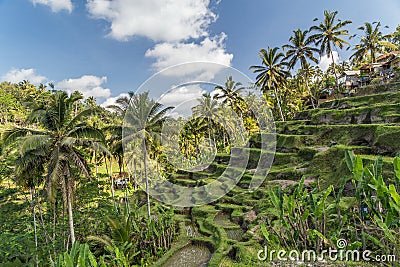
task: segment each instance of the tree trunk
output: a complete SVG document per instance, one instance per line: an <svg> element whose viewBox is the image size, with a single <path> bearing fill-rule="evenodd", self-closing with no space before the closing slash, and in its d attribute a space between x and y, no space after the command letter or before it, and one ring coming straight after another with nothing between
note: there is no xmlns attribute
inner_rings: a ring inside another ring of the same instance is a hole
<svg viewBox="0 0 400 267"><path fill-rule="evenodd" d="M70 231L71 239L71 245L73 245L75 241L74 225L73 218L72 202L71 199L72 198L71 194L71 190L72 190L71 186L68 186L68 189L67 194L68 192L67 198L68 204L68 219Z"/></svg>
<svg viewBox="0 0 400 267"><path fill-rule="evenodd" d="M73 217L72 207L71 196L69 181L68 181L68 185L66 184L65 177L64 177L60 180L62 180L62 185L63 195L65 195L65 199L67 202L68 220L68 222L70 230L70 236L72 245L74 244L75 240L74 226ZM70 179L69 175L67 175L68 179L67 177L68 180Z"/></svg>
<svg viewBox="0 0 400 267"><path fill-rule="evenodd" d="M53 249L53 253L56 258L55 244L56 236L56 221L57 215L56 217L57 213L57 197L53 204L53 230L52 237Z"/></svg>
<svg viewBox="0 0 400 267"><path fill-rule="evenodd" d="M145 181L146 187L147 205L147 210L149 219L151 220L150 202L149 191L149 186L147 173L147 169L146 152L146 146L144 136L143 138L142 144L143 154L144 169Z"/></svg>
<svg viewBox="0 0 400 267"><path fill-rule="evenodd" d="M316 106L315 106L314 102L314 98L311 92L311 89L309 88L308 81L308 77L306 77L306 81L305 81L307 89L308 89L309 94L311 98L311 102L313 107L314 110Z"/></svg>
<svg viewBox="0 0 400 267"><path fill-rule="evenodd" d="M30 193L32 209L33 216L34 228L34 233L35 247L35 251L36 267L38 267L38 246L37 231L36 214L34 199L34 188L31 187L30 189Z"/></svg>
<svg viewBox="0 0 400 267"><path fill-rule="evenodd" d="M120 177L122 173L122 166L123 164L122 160L122 156L120 155L118 155L118 161L119 169L119 173Z"/></svg>
<svg viewBox="0 0 400 267"><path fill-rule="evenodd" d="M274 88L275 95L277 100L278 108L282 121L285 121L281 106L281 104L278 93L276 88Z"/></svg>
<svg viewBox="0 0 400 267"><path fill-rule="evenodd" d="M110 159L110 170L111 186L111 192L113 201L113 205L118 212L115 200L115 194L114 183L113 170L112 163L113 165L112 158L111 156Z"/></svg>
<svg viewBox="0 0 400 267"><path fill-rule="evenodd" d="M48 233L45 226L42 209L41 210L41 205L39 196L37 195L36 197L37 201L37 205L34 205L38 207L39 213L38 220L41 225L43 229L45 240L47 244L53 243L52 244L54 250L54 242ZM52 259L51 252L48 248L48 254L51 262L53 261ZM35 194L35 191L33 187L33 191Z"/></svg>
<svg viewBox="0 0 400 267"><path fill-rule="evenodd" d="M98 177L98 169L97 154L95 149L93 152L93 158L94 162L93 162L95 166L95 175L98 181L97 175Z"/></svg>
<svg viewBox="0 0 400 267"><path fill-rule="evenodd" d="M338 78L335 66L335 61L333 56L333 52L331 49L331 53L333 68L334 75L335 77L335 81L336 85L337 95L339 94L339 85Z"/></svg>

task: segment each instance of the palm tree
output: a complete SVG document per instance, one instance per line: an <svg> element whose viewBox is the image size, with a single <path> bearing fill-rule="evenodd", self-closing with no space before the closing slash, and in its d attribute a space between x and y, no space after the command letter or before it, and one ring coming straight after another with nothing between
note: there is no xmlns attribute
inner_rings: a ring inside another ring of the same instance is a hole
<svg viewBox="0 0 400 267"><path fill-rule="evenodd" d="M285 121L284 116L282 110L280 97L279 88L285 86L286 82L286 78L290 76L290 74L287 70L283 70L286 65L287 67L287 63L283 61L284 55L282 52L277 52L279 48L278 47L270 48L268 46L268 50L262 49L260 50L259 55L262 61L262 65L256 66L251 66L250 69L254 69L253 72L255 73L259 73L256 78L256 85L260 87L265 95L268 91L273 90L274 96L277 100L278 108L282 121Z"/></svg>
<svg viewBox="0 0 400 267"><path fill-rule="evenodd" d="M214 121L221 117L220 110L220 106L216 98L212 98L210 94L203 94L203 97L197 99L199 103L198 105L192 108L193 114L195 116L201 116L206 122L207 120L209 138L211 138L211 133L214 133L213 121Z"/></svg>
<svg viewBox="0 0 400 267"><path fill-rule="evenodd" d="M316 48L310 45L313 44L313 40L306 35L310 32L307 30L303 31L299 29L292 32L295 34L289 39L290 43L282 46L283 50L288 49L284 60L289 60L288 63L289 68L292 69L294 68L298 61L300 61L301 67L303 70L309 60L314 61L312 62L318 63L318 59L314 57L314 53L318 53L320 51Z"/></svg>
<svg viewBox="0 0 400 267"><path fill-rule="evenodd" d="M284 49L290 49L286 52L286 56L284 60L289 60L288 63L289 69L293 69L299 60L301 65L301 69L304 70L309 66L308 61L309 60L313 61L314 63L318 63L318 59L314 58L314 53L318 53L319 51L317 48L310 46L313 42L311 38L306 35L310 32L306 30L304 31L299 29L292 32L295 34L288 40L292 43L287 44L282 47ZM313 108L315 106L312 95L310 89L308 85L308 78L310 77L305 77L306 86L308 90L311 97L311 101ZM308 74L305 71L304 74Z"/></svg>
<svg viewBox="0 0 400 267"><path fill-rule="evenodd" d="M163 108L163 105L149 98L149 92L145 92L140 94L133 94L125 116L125 122L128 122L124 130L125 134L129 131L133 135L123 135L124 142L128 142L133 139L139 139L141 143L141 147L143 159L145 183L146 183L147 207L148 216L151 217L149 190L149 184L147 172L147 155L152 143L156 140L160 140L163 123L167 120L166 114L172 107Z"/></svg>
<svg viewBox="0 0 400 267"><path fill-rule="evenodd" d="M333 53L333 49L338 48L342 49L346 45L350 44L341 37L349 35L348 30L342 28L353 22L349 20L341 20L336 18L338 11L330 12L326 10L324 12L324 21L318 25L310 27L310 31L315 31L316 33L310 36L310 39L315 42L316 45L320 47L319 52L321 57L324 53L328 58L332 58L332 62L335 63ZM334 68L337 89L339 89L338 78L337 74Z"/></svg>
<svg viewBox="0 0 400 267"><path fill-rule="evenodd" d="M350 59L354 58L356 62L362 62L369 55L372 63L375 63L376 61L377 54L381 54L385 53L385 49L397 49L396 45L388 41L392 35L383 35L379 28L381 25L380 21L376 23L375 28L373 25L374 23L365 22L364 26L359 27L358 29L364 31L364 35L360 39L360 43L356 45L356 46L352 49L356 51L351 55Z"/></svg>
<svg viewBox="0 0 400 267"><path fill-rule="evenodd" d="M400 26L399 24L396 28L396 30L392 33L391 40L393 44L397 46L397 49L396 50L400 49Z"/></svg>
<svg viewBox="0 0 400 267"><path fill-rule="evenodd" d="M113 157L117 158L119 169L119 175L121 175L124 164L124 158L122 136L122 125L118 122L107 126L103 130L108 133L109 138L106 141L108 148L111 153L109 159L110 169L109 176L111 183L111 192L114 203L115 203L114 183L113 168ZM131 97L135 94L133 93L135 92L129 91L127 96L122 96L117 99L115 104L107 106L107 108L113 110L115 114L117 120L123 120L129 105ZM134 174L135 180L135 186L136 184L136 171ZM106 158L104 158L106 167L107 165Z"/></svg>
<svg viewBox="0 0 400 267"><path fill-rule="evenodd" d="M43 171L46 171L46 185L48 196L52 201L54 198L54 184L61 184L64 202L67 206L71 243L75 243L75 233L74 229L72 201L74 192L75 176L72 166L76 167L86 178L90 179L89 168L87 162L82 153L82 149L90 147L93 149L98 149L104 152L105 148L99 143L104 141L104 136L98 129L88 126L83 120L94 112L90 107L76 114L75 111L76 103L82 99L81 94L72 94L70 97L65 91L55 91L51 96L46 106L39 106L34 109L27 119L38 121L41 127L38 131L28 128L16 128L6 131L3 136L3 141L5 145L17 142L19 149L15 152L19 152L18 165L21 171L24 176L35 175L35 170L44 166ZM37 166L33 170L31 166Z"/></svg>
<svg viewBox="0 0 400 267"><path fill-rule="evenodd" d="M184 153L187 158L201 154L198 146L202 137L203 137L208 125L206 121L200 118L196 118L188 121L185 125L182 132L181 131L179 140L182 152Z"/></svg>
<svg viewBox="0 0 400 267"><path fill-rule="evenodd" d="M221 99L223 104L227 104L233 108L234 110L241 111L241 108L240 103L243 102L243 98L242 98L241 94L245 89L240 82L235 82L232 77L230 75L225 83L225 87L220 86L216 86L214 90L219 90L218 94L214 98L218 100Z"/></svg>
<svg viewBox="0 0 400 267"><path fill-rule="evenodd" d="M117 103L112 105L106 107L113 110L123 117L124 115L125 117L125 113L129 106L130 100L134 95L134 92L130 91L128 92L128 96L120 96L115 102Z"/></svg>

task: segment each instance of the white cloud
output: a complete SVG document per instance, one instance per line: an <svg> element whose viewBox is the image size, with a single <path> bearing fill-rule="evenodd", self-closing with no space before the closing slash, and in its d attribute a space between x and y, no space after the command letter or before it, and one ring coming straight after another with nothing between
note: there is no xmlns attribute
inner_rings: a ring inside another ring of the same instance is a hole
<svg viewBox="0 0 400 267"><path fill-rule="evenodd" d="M109 36L118 40L126 40L134 36L143 36L155 41L162 41L173 42L207 36L207 26L216 20L216 15L208 8L210 0L170 0L166 1L154 0L88 0L86 5L90 15L94 18L103 19L111 23Z"/></svg>
<svg viewBox="0 0 400 267"><path fill-rule="evenodd" d="M332 62L332 56L328 57L329 56L326 55L322 56L319 63L319 67L324 71L326 71L329 67L329 66ZM333 57L336 65L338 63L340 58L339 57L338 52L334 51L333 52Z"/></svg>
<svg viewBox="0 0 400 267"><path fill-rule="evenodd" d="M45 5L49 7L50 7L53 12L58 12L64 10L68 11L70 13L72 12L73 6L71 0L31 0L31 1L34 5L38 4Z"/></svg>
<svg viewBox="0 0 400 267"><path fill-rule="evenodd" d="M47 79L45 76L37 75L35 69L32 68L28 69L18 69L12 68L9 72L2 76L2 80L7 81L13 83L18 83L24 80L28 80L30 82L34 84L38 84L43 82L43 81Z"/></svg>
<svg viewBox="0 0 400 267"><path fill-rule="evenodd" d="M216 21L217 16L212 10L211 5L218 5L219 1L213 3L209 0L169 0L165 1L155 0L87 0L86 8L92 18L105 20L110 23L110 37L120 41L125 41L135 36L142 36L153 40L156 44L153 48L146 51L145 57L156 59L152 67L158 71L177 64L189 62L212 62L230 66L233 55L226 52L225 45L226 34L222 33L215 36L209 36L208 28L210 24ZM186 65L181 70L175 71L179 68L174 68L173 73L166 72L162 74L172 76L190 74L194 77L202 77L210 80L219 69L211 70L187 69ZM193 76L193 72L198 73Z"/></svg>
<svg viewBox="0 0 400 267"><path fill-rule="evenodd" d="M83 94L84 98L92 96L98 99L100 102L110 97L111 94L110 89L101 87L103 84L107 82L107 77L99 77L91 75L84 75L79 78L73 79L66 79L56 84L56 88L63 89L69 93L71 93L75 91L79 91Z"/></svg>
<svg viewBox="0 0 400 267"><path fill-rule="evenodd" d="M195 85L183 86L177 87L166 93L161 95L161 97L156 101L166 106L171 106L176 107L168 113L169 115L176 118L180 116L189 116L191 113L191 108L198 104L197 99L201 97L206 91L197 84L193 84Z"/></svg>
<svg viewBox="0 0 400 267"><path fill-rule="evenodd" d="M223 33L212 38L207 37L198 44L194 43L164 43L158 44L152 49L146 51L145 56L148 57L155 58L156 61L152 67L159 71L168 67L179 64L189 62L211 62L221 64L226 66L230 66L234 55L226 52L224 43L226 35ZM190 74L194 72L199 72L199 66L192 65L197 69L191 69L184 65L182 68L174 68L172 73L167 71L163 74L172 76L177 75L183 75ZM208 69L201 71L205 77L200 77L206 79L211 77L208 76L213 76L213 72L218 72L217 68L212 70ZM206 66L210 69L210 64Z"/></svg>
<svg viewBox="0 0 400 267"><path fill-rule="evenodd" d="M107 106L114 105L116 104L116 100L121 97L129 97L129 95L125 93L123 93L115 97L108 97L101 105L101 106L106 108Z"/></svg>

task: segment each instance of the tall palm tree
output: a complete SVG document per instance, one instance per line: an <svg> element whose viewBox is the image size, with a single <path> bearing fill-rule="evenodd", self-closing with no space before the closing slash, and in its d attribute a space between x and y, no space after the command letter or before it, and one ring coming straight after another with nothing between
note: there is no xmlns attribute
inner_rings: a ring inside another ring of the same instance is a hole
<svg viewBox="0 0 400 267"><path fill-rule="evenodd" d="M293 31L293 36L290 37L289 42L291 43L282 46L283 50L288 49L285 56L285 60L288 60L288 65L290 69L293 69L300 60L301 67L303 70L309 60L314 61L312 62L318 63L318 59L314 57L314 53L318 53L320 50L310 45L314 44L313 40L307 36L309 32L308 30L303 31L300 29Z"/></svg>
<svg viewBox="0 0 400 267"><path fill-rule="evenodd" d="M119 120L123 120L127 110L129 106L130 100L135 92L129 91L127 96L121 96L117 99L115 104L107 106L107 108L113 110L115 114L114 114L117 121L112 124L107 126L103 130L108 133L109 138L106 141L108 148L111 153L109 158L110 170L109 176L111 183L111 191L112 197L115 203L114 196L114 188L113 163L113 158L117 158L119 169L119 173L121 176L124 163L124 158L122 136L122 127L120 122L119 124ZM136 178L136 173L134 173L134 177ZM106 167L108 162L105 162ZM134 179L135 183L136 185L136 179ZM106 161L106 157L104 160Z"/></svg>
<svg viewBox="0 0 400 267"><path fill-rule="evenodd" d="M319 52L321 57L324 53L328 58L331 58L333 63L335 63L333 52L335 48L343 48L345 44L350 44L345 40L341 38L349 35L348 30L342 29L347 25L352 23L352 20L347 20L335 19L339 11L330 12L326 10L324 12L324 20L317 25L311 27L310 30L316 32L316 33L310 36L310 39L314 41L317 46L319 46ZM336 83L337 89L339 89L338 76L334 68L334 74L336 79Z"/></svg>
<svg viewBox="0 0 400 267"><path fill-rule="evenodd" d="M227 104L233 108L234 110L239 111L241 108L240 103L243 102L243 98L242 98L241 94L245 89L240 82L235 82L232 77L230 75L225 83L225 86L216 86L214 90L219 90L218 94L214 98L218 100L221 99L223 104Z"/></svg>
<svg viewBox="0 0 400 267"><path fill-rule="evenodd" d="M269 46L267 50L263 49L260 50L259 55L262 61L262 65L255 66L251 66L250 69L253 69L253 73L259 73L256 78L256 85L261 87L264 94L271 90L273 91L278 105L278 109L283 122L285 119L282 110L279 89L285 86L286 82L286 78L290 76L290 72L284 69L287 65L287 63L283 61L284 55L282 52L278 52L279 47L269 48Z"/></svg>
<svg viewBox="0 0 400 267"><path fill-rule="evenodd" d="M310 32L307 30L303 31L299 29L292 32L295 34L289 39L290 43L285 45L281 48L285 49L283 50L287 49L285 60L289 60L288 63L289 69L293 69L299 60L301 65L301 69L303 70L308 67L308 60L314 61L313 62L318 64L318 59L314 57L314 53L318 53L320 51L316 48L310 45L313 44L313 40L306 35ZM310 89L308 85L308 78L310 77L305 77L306 86L308 90L311 97L311 102L313 107L315 107L314 101ZM302 74L307 75L307 71Z"/></svg>
<svg viewBox="0 0 400 267"><path fill-rule="evenodd" d="M27 119L38 121L41 127L37 130L29 128L14 128L5 132L3 136L3 141L5 145L9 145L15 142L18 144L18 166L21 172L24 176L37 175L36 171L40 166L44 166L43 171L46 171L46 185L48 196L52 201L54 198L54 185L61 184L64 202L67 207L68 213L68 219L70 231L71 243L75 243L75 235L73 217L73 209L72 205L74 194L75 175L72 166L76 167L86 178L90 179L90 171L87 162L82 153L82 149L90 147L93 149L106 150L101 144L105 138L99 130L87 125L84 120L94 112L89 108L75 114L76 103L82 99L81 94L72 94L70 97L66 92L60 91L55 91L51 96L46 106L36 106ZM33 170L31 166L36 166Z"/></svg>
<svg viewBox="0 0 400 267"><path fill-rule="evenodd" d="M199 103L198 105L192 108L193 115L196 116L201 116L206 122L207 120L209 138L211 138L211 133L214 133L213 121L214 121L220 118L221 116L220 112L221 108L216 98L212 98L210 94L203 94L203 97L197 99Z"/></svg>
<svg viewBox="0 0 400 267"><path fill-rule="evenodd" d="M376 61L377 54L384 54L386 49L394 49L398 48L392 43L389 40L392 35L384 35L380 30L381 23L379 22L375 23L375 26L373 26L374 23L365 22L364 26L359 27L358 29L364 31L364 35L360 39L360 43L356 45L356 46L352 49L356 51L351 55L350 59L354 58L356 62L362 62L369 55L372 63L375 63Z"/></svg>
<svg viewBox="0 0 400 267"><path fill-rule="evenodd" d="M133 139L140 139L143 159L145 182L146 186L147 204L147 210L149 218L151 217L149 189L149 184L147 172L147 155L152 143L156 140L160 140L163 123L167 120L166 113L174 107L168 107L164 108L163 105L149 98L149 93L145 92L140 94L133 94L128 108L126 113L126 117L125 121L129 123L125 125L124 133L132 133L132 135L124 135L124 142L128 142Z"/></svg>

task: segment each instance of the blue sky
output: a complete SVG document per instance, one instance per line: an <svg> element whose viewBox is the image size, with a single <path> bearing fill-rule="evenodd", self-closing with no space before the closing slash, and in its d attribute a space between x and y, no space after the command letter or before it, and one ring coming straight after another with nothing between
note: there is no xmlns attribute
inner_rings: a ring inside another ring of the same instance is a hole
<svg viewBox="0 0 400 267"><path fill-rule="evenodd" d="M83 91L85 96L94 95L100 102L111 103L112 98L130 90L135 91L148 77L168 66L189 61L210 61L231 66L254 78L253 74L248 70L249 66L259 64L258 50L270 46L280 46L286 43L294 29L306 29L313 25L315 16L321 18L325 9L339 11L339 18L352 20L353 24L348 28L353 33L357 33L357 28L365 21L372 22L378 20L384 25L389 25L392 32L399 23L400 0L365 0L337 1L305 0L301 1L289 0L272 1L268 0L212 0L86 0L0 0L0 80L17 81L26 78L35 83L52 81L59 88L69 91L75 89ZM342 59L346 59L350 53L339 50ZM191 95L201 94L200 90Z"/></svg>

